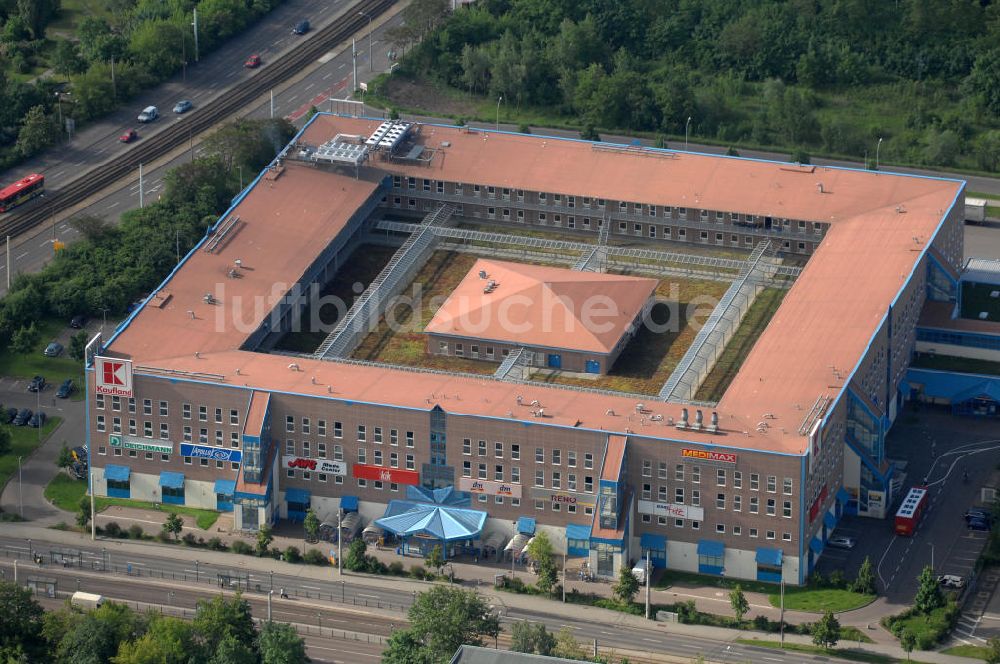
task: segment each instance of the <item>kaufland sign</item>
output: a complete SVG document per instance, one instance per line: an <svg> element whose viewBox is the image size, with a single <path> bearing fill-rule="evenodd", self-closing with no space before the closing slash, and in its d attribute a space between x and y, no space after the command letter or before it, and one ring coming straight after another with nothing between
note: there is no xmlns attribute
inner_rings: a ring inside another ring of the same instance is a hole
<svg viewBox="0 0 1000 664"><path fill-rule="evenodd" d="M106 395L124 397L133 397L133 383L132 362L128 360L102 357L95 357L96 393Z"/></svg>

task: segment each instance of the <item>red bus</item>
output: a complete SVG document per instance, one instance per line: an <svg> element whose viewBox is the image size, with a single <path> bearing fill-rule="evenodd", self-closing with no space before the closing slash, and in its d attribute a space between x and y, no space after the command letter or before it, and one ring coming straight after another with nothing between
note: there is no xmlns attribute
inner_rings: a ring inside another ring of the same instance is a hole
<svg viewBox="0 0 1000 664"><path fill-rule="evenodd" d="M928 503L928 492L926 488L912 487L909 491L896 513L895 518L895 531L896 535L911 536L915 533L920 519Z"/></svg>
<svg viewBox="0 0 1000 664"><path fill-rule="evenodd" d="M0 213L9 211L12 208L40 195L44 192L44 175L40 174L31 174L14 183L0 190Z"/></svg>

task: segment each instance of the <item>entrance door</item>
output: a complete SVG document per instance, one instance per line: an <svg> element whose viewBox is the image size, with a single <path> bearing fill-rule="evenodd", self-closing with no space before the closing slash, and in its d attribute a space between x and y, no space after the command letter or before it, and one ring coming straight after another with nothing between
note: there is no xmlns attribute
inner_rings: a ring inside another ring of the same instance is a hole
<svg viewBox="0 0 1000 664"><path fill-rule="evenodd" d="M600 362L593 360L588 360L586 363L586 372L596 374L600 373Z"/></svg>
<svg viewBox="0 0 1000 664"><path fill-rule="evenodd" d="M557 369L561 367L561 354L548 354L548 360L547 358L548 367Z"/></svg>
<svg viewBox="0 0 1000 664"><path fill-rule="evenodd" d="M613 554L607 545L599 545L597 552L597 574L601 576L607 576L609 577L614 575Z"/></svg>
<svg viewBox="0 0 1000 664"><path fill-rule="evenodd" d="M242 524L244 530L257 530L259 527L259 509L255 506L242 505Z"/></svg>

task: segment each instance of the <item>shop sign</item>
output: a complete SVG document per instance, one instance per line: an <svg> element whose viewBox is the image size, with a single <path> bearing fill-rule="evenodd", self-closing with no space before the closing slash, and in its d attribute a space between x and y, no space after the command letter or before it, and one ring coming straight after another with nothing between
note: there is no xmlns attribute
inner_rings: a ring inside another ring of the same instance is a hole
<svg viewBox="0 0 1000 664"><path fill-rule="evenodd" d="M115 434L109 436L109 445L113 447L146 452L153 452L165 454L173 454L173 444L169 442L155 442L145 439Z"/></svg>
<svg viewBox="0 0 1000 664"><path fill-rule="evenodd" d="M705 461L726 463L733 464L737 463L737 455L733 453L728 453L713 451L700 450L684 448L681 452L682 457L687 458Z"/></svg>
<svg viewBox="0 0 1000 664"><path fill-rule="evenodd" d="M497 496L506 496L516 498L521 498L522 492L522 488L520 484L515 484L469 478L461 478L459 481L459 489L465 491L476 494L483 494Z"/></svg>
<svg viewBox="0 0 1000 664"><path fill-rule="evenodd" d="M181 455L186 457L199 458L206 458L221 461L227 461L236 463L240 463L242 458L242 450L235 449L181 443Z"/></svg>
<svg viewBox="0 0 1000 664"><path fill-rule="evenodd" d="M639 513L644 514L697 521L704 521L704 509L701 507L692 506L681 504L672 504L663 502L644 500L638 501L638 509Z"/></svg>
<svg viewBox="0 0 1000 664"><path fill-rule="evenodd" d="M342 476L346 475L347 467L345 463L337 461L299 457L292 455L286 455L282 457L283 467L287 469L298 469L315 472Z"/></svg>
<svg viewBox="0 0 1000 664"><path fill-rule="evenodd" d="M360 479L387 482L406 485L419 485L419 473L416 471L395 469L369 465L359 464L354 464L353 469L353 477Z"/></svg>
<svg viewBox="0 0 1000 664"><path fill-rule="evenodd" d="M532 494L535 499L546 500L551 503L555 503L567 505L576 505L586 507L593 507L596 502L596 497L590 494L580 494L572 492L566 492L542 489L537 488L532 490Z"/></svg>
<svg viewBox="0 0 1000 664"><path fill-rule="evenodd" d="M133 397L133 383L132 364L131 360L102 357L95 357L95 392L98 394L123 397Z"/></svg>
<svg viewBox="0 0 1000 664"><path fill-rule="evenodd" d="M828 495L828 487L824 484L821 490L812 503L809 510L809 522L812 523L818 515L822 506Z"/></svg>
<svg viewBox="0 0 1000 664"><path fill-rule="evenodd" d="M884 507L884 501L885 493L881 491L868 490L868 507L869 511L882 510Z"/></svg>

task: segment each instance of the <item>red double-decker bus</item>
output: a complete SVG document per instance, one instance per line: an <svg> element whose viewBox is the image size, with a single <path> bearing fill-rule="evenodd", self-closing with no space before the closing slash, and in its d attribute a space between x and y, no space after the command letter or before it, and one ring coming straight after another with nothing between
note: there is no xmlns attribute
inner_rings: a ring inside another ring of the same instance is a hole
<svg viewBox="0 0 1000 664"><path fill-rule="evenodd" d="M41 195L44 191L44 175L40 174L31 174L12 184L0 190L0 213L9 211L10 209L27 201L36 196Z"/></svg>
<svg viewBox="0 0 1000 664"><path fill-rule="evenodd" d="M895 516L895 531L896 535L913 536L928 502L928 493L926 488L920 487L912 487L904 499Z"/></svg>

